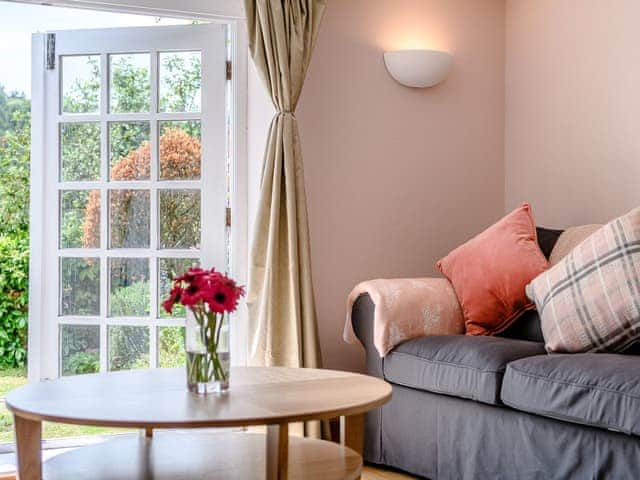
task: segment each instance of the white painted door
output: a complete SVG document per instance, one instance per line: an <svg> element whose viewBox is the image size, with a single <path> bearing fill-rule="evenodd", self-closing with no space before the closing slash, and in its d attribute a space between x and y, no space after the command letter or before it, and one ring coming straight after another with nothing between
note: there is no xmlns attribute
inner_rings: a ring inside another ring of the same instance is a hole
<svg viewBox="0 0 640 480"><path fill-rule="evenodd" d="M34 73L44 91L41 116L44 125L34 125L34 145L42 144L41 161L33 164L31 301L29 351L30 379L102 371L182 365L182 311L169 315L161 309L162 297L168 293L171 276L195 264L226 270L228 260L226 244L227 138L227 26L220 24L177 26L66 31L54 32L55 49L48 35L34 35L34 50L44 53L41 65L34 54Z"/></svg>

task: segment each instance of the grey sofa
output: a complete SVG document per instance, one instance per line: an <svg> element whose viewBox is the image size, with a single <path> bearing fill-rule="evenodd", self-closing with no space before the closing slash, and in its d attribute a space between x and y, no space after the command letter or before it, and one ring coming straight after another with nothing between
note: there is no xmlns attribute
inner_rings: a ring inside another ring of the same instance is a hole
<svg viewBox="0 0 640 480"><path fill-rule="evenodd" d="M392 383L393 395L389 403L367 415L364 457L366 462L389 466L430 479L640 479L640 358L638 349L622 354L550 354L545 353L537 312L529 312L500 337L473 337L461 335L434 336L415 339L400 345L382 359L373 346L373 304L368 295L361 295L355 303L351 314L355 332L365 348L368 373Z"/></svg>

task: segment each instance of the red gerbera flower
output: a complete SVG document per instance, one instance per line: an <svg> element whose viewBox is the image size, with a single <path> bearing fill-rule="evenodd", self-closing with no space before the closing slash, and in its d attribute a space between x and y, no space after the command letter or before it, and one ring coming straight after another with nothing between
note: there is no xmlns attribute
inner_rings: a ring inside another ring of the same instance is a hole
<svg viewBox="0 0 640 480"><path fill-rule="evenodd" d="M170 292L169 296L163 303L163 307L167 313L171 314L173 307L175 303L180 302L183 290L179 285L174 285Z"/></svg>
<svg viewBox="0 0 640 480"><path fill-rule="evenodd" d="M202 281L195 280L188 284L183 290L180 301L183 305L188 306L192 306L203 300L206 293L201 287Z"/></svg>
<svg viewBox="0 0 640 480"><path fill-rule="evenodd" d="M244 295L244 288L237 286L236 282L220 272L194 267L175 279L173 288L169 296L163 303L165 310L170 313L174 304L178 302L185 306L193 308L198 305L206 304L211 312L220 313L235 311L240 297Z"/></svg>
<svg viewBox="0 0 640 480"><path fill-rule="evenodd" d="M182 275L175 278L174 281L175 282L183 283L181 282L191 283L195 281L199 277L210 274L210 272L199 267L192 267Z"/></svg>

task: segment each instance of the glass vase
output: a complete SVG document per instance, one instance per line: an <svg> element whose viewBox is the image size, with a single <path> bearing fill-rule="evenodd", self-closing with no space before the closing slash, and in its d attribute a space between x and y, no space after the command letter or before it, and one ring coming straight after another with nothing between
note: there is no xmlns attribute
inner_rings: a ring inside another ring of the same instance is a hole
<svg viewBox="0 0 640 480"><path fill-rule="evenodd" d="M186 308L186 334L185 338L186 358L187 387L189 391L199 395L214 394L225 394L229 388L230 366L230 357L228 337L228 315L215 313L202 308L195 312L190 308Z"/></svg>

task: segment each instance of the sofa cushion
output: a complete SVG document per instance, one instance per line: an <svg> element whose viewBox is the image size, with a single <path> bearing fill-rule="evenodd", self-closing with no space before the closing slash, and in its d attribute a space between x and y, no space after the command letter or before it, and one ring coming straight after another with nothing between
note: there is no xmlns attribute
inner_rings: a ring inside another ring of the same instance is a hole
<svg viewBox="0 0 640 480"><path fill-rule="evenodd" d="M542 343L496 337L455 335L423 337L409 341L398 346L383 359L384 378L390 382L418 389L471 399L494 405L500 405L500 391L503 374L508 363L521 358L545 353Z"/></svg>
<svg viewBox="0 0 640 480"><path fill-rule="evenodd" d="M542 333L540 317L537 310L529 310L524 313L506 330L498 334L498 336L517 339L527 340L537 342L544 343L544 338Z"/></svg>
<svg viewBox="0 0 640 480"><path fill-rule="evenodd" d="M604 225L600 224L587 224L568 228L563 232L557 240L548 258L551 266L555 265L561 261L572 250L583 241Z"/></svg>
<svg viewBox="0 0 640 480"><path fill-rule="evenodd" d="M503 403L517 409L540 415L572 422L623 432L640 436L640 358L631 355L583 353L584 354L557 354L521 359L508 365L504 378L501 395Z"/></svg>
<svg viewBox="0 0 640 480"><path fill-rule="evenodd" d="M538 244L545 257L545 258L549 259L552 252L559 238L565 230L551 229L543 227L536 227L537 239Z"/></svg>
<svg viewBox="0 0 640 480"><path fill-rule="evenodd" d="M630 212L608 223L583 241L558 263L532 281L526 288L527 295L535 302L539 313L547 350L555 352L620 352L640 338L640 206Z"/></svg>
<svg viewBox="0 0 640 480"><path fill-rule="evenodd" d="M467 335L494 335L506 329L524 312L533 308L533 304L525 294L525 286L537 276L548 268L548 262L537 243L536 229L529 205L525 203L476 236L452 251L437 263L437 267L452 284L464 314Z"/></svg>

